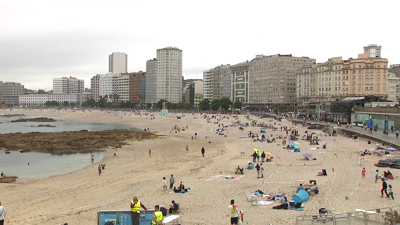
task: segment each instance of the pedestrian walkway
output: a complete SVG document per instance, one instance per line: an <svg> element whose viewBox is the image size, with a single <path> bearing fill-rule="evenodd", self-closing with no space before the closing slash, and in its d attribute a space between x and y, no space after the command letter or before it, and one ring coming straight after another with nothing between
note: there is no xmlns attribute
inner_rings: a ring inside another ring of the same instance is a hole
<svg viewBox="0 0 400 225"><path fill-rule="evenodd" d="M393 134L390 130L388 134L383 133L384 129L379 129L376 131L372 130L372 132L369 128L365 128L354 126L350 126L342 124L339 127L337 123L331 122L330 121L330 126L333 127L338 127L342 130L345 131L349 131L368 137L380 140L385 143L394 145L400 147L400 138L397 138L394 130ZM324 125L326 126L328 122L323 121L303 120L305 119L295 118L286 118L289 120L295 122L306 123L306 122Z"/></svg>

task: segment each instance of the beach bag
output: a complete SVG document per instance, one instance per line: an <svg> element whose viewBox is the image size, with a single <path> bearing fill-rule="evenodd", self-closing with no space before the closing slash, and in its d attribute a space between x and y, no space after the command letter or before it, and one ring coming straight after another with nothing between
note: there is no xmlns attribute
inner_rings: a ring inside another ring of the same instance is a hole
<svg viewBox="0 0 400 225"><path fill-rule="evenodd" d="M288 204L287 203L283 203L282 205L282 209L288 209Z"/></svg>
<svg viewBox="0 0 400 225"><path fill-rule="evenodd" d="M160 207L160 211L161 211L163 216L167 216L167 209L164 207Z"/></svg>

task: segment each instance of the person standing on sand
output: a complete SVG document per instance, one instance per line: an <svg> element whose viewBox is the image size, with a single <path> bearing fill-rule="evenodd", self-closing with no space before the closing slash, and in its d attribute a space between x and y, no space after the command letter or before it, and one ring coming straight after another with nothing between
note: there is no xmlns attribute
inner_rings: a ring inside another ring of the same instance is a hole
<svg viewBox="0 0 400 225"><path fill-rule="evenodd" d="M230 224L232 225L236 224L236 225L238 224L239 216L239 210L237 205L234 205L234 201L232 198L231 203L228 207L230 215Z"/></svg>
<svg viewBox="0 0 400 225"><path fill-rule="evenodd" d="M162 180L163 184L163 191L168 192L168 188L166 180L166 177L163 177L163 182Z"/></svg>
<svg viewBox="0 0 400 225"><path fill-rule="evenodd" d="M149 157L151 157L151 150L149 148Z"/></svg>
<svg viewBox="0 0 400 225"><path fill-rule="evenodd" d="M98 167L99 176L100 176L102 172L102 168L100 164Z"/></svg>
<svg viewBox="0 0 400 225"><path fill-rule="evenodd" d="M141 207L145 210L147 211L147 209L135 195L133 198L133 200L130 205L131 210L132 225L140 225L140 209Z"/></svg>
<svg viewBox="0 0 400 225"><path fill-rule="evenodd" d="M387 184L385 180L383 178L382 181L382 186L381 193L381 197L385 197L383 196L383 192L385 192L387 198L390 198L388 197L387 188Z"/></svg>
<svg viewBox="0 0 400 225"><path fill-rule="evenodd" d="M203 157L204 157L205 151L204 147L202 147L201 152Z"/></svg>
<svg viewBox="0 0 400 225"><path fill-rule="evenodd" d="M375 184L376 183L379 177L379 170L376 170L375 180Z"/></svg>
<svg viewBox="0 0 400 225"><path fill-rule="evenodd" d="M170 182L170 188L168 189L172 190L173 188L173 184L174 186L175 179L171 173Z"/></svg>
<svg viewBox="0 0 400 225"><path fill-rule="evenodd" d="M263 178L263 172L264 168L261 162L260 164L260 170L261 178Z"/></svg>
<svg viewBox="0 0 400 225"><path fill-rule="evenodd" d="M259 179L261 175L260 174L260 166L257 162L257 165L255 166L257 170L257 178Z"/></svg>
<svg viewBox="0 0 400 225"><path fill-rule="evenodd" d="M391 197L394 201L393 190L392 185L389 185L388 192L389 192L388 196L388 197L390 201L390 197L389 196L391 196Z"/></svg>
<svg viewBox="0 0 400 225"><path fill-rule="evenodd" d="M0 225L4 225L4 221L6 216L6 210L4 206L3 207L1 201L0 204Z"/></svg>
<svg viewBox="0 0 400 225"><path fill-rule="evenodd" d="M188 154L189 147L190 146L186 145L186 151Z"/></svg>
<svg viewBox="0 0 400 225"><path fill-rule="evenodd" d="M366 173L366 172L365 168L363 168L362 173L362 177L364 180Z"/></svg>

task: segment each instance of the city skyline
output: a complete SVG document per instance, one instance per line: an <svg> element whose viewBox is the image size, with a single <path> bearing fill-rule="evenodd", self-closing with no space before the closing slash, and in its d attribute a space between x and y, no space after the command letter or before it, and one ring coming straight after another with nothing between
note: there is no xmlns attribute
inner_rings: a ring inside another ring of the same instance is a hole
<svg viewBox="0 0 400 225"><path fill-rule="evenodd" d="M314 1L300 2L296 1L278 2L252 1L247 3L231 1L205 1L195 5L185 1L166 2L162 1L143 2L117 1L112 2L90 1L51 1L39 0L34 2L28 1L0 1L0 24L2 28L0 39L0 80L7 82L18 82L30 89L52 90L52 79L56 77L77 77L84 80L88 88L92 76L108 72L108 56L114 52L125 52L128 56L128 72L146 71L146 61L154 58L154 50L168 46L177 47L184 51L182 68L185 79L195 79L202 78L203 72L222 64L235 64L254 59L256 55L292 54L298 56L305 56L316 59L316 62L324 62L333 57L354 58L369 44L377 44L383 47L381 57L389 59L389 64L400 64L400 56L396 54L399 44L390 32L396 20L396 6L400 6L399 1L389 1L377 6L375 1L337 1L333 4ZM374 4L373 18L368 12ZM319 31L310 33L310 28ZM245 29L236 34L238 28Z"/></svg>

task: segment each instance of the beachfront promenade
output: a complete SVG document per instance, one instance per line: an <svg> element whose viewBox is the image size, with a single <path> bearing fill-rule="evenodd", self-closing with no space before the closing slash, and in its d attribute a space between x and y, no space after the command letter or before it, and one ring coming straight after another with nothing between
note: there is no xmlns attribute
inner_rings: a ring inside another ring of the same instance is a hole
<svg viewBox="0 0 400 225"><path fill-rule="evenodd" d="M383 133L383 129L379 129L376 131L372 130L371 132L369 128L365 128L355 126L351 126L343 124L342 123L339 127L337 123L331 122L330 123L330 127L336 128L340 128L343 134L347 131L359 134L371 139L380 140L385 143L400 147L400 136L398 139L396 136L396 131L393 132L389 130L389 131L388 135ZM290 121L298 123L313 123L325 126L329 123L324 121L307 120L299 118L291 117L288 118L283 118L289 121ZM270 117L274 117L278 119L283 117L279 115L270 113L262 113ZM380 145L383 143L379 143Z"/></svg>

